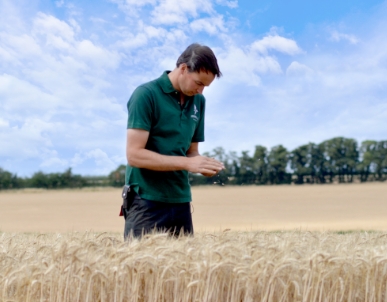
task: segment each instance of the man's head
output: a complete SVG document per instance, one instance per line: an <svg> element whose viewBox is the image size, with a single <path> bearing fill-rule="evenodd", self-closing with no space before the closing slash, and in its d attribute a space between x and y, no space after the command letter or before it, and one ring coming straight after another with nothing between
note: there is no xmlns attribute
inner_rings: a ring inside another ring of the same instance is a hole
<svg viewBox="0 0 387 302"><path fill-rule="evenodd" d="M216 58L213 52L209 47L200 45L201 44L194 43L187 47L187 49L181 54L176 63L176 67L178 67L182 64L186 64L190 72L198 72L202 71L207 72L211 72L215 76L219 78L222 74L219 69Z"/></svg>
<svg viewBox="0 0 387 302"><path fill-rule="evenodd" d="M218 78L222 75L219 69L216 58L213 52L209 47L194 43L188 46L186 50L181 54L176 63L176 66L179 71L178 83L179 89L183 94L190 96L203 92L205 86L209 86L216 76Z"/></svg>

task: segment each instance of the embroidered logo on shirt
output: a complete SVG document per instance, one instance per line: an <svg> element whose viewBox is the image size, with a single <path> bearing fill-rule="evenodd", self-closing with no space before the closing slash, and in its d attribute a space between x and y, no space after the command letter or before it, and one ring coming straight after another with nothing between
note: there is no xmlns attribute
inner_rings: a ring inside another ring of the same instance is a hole
<svg viewBox="0 0 387 302"><path fill-rule="evenodd" d="M195 120L196 121L198 121L198 117L196 115L198 112L196 105L194 105L194 110L193 108L194 113L192 116L191 114L191 118Z"/></svg>

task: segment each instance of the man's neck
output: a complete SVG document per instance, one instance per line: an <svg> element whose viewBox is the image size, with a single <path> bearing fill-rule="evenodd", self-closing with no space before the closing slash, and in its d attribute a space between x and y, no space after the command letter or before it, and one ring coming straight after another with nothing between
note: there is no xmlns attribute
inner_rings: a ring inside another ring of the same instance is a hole
<svg viewBox="0 0 387 302"><path fill-rule="evenodd" d="M185 95L182 93L178 84L178 79L177 81L179 69L177 68L176 68L168 74L168 76L175 90L180 92L180 103L182 106L185 102Z"/></svg>
<svg viewBox="0 0 387 302"><path fill-rule="evenodd" d="M176 67L174 70L168 73L168 76L171 82L173 87L174 87L174 89L180 92L181 92L180 88L178 84L178 73L179 71Z"/></svg>

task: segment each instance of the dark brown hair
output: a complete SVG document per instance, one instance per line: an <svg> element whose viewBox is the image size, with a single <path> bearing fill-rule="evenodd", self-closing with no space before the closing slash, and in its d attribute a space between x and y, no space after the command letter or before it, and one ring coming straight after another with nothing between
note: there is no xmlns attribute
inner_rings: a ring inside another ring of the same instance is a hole
<svg viewBox="0 0 387 302"><path fill-rule="evenodd" d="M213 52L209 47L195 43L188 46L185 51L181 54L176 63L177 67L184 63L186 64L190 72L198 72L202 71L209 72L213 73L218 78L222 76L222 73L220 72L216 57Z"/></svg>

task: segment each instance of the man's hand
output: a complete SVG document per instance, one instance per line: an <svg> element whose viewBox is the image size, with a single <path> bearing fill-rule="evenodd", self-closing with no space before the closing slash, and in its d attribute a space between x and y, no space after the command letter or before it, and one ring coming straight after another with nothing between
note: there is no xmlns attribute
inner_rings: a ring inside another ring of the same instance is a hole
<svg viewBox="0 0 387 302"><path fill-rule="evenodd" d="M200 156L198 148L198 143L194 142L196 143L192 143L187 153L187 159L189 160L188 171L194 173L199 173L207 177L211 177L215 175L225 168L224 167L223 163L214 159L215 158L211 158L204 156Z"/></svg>
<svg viewBox="0 0 387 302"><path fill-rule="evenodd" d="M218 161L213 158L197 155L199 156L189 157L190 162L188 171L194 173L199 173L207 177L211 177L215 175L225 168L224 167L223 163Z"/></svg>

